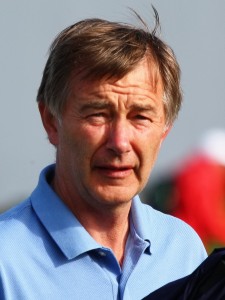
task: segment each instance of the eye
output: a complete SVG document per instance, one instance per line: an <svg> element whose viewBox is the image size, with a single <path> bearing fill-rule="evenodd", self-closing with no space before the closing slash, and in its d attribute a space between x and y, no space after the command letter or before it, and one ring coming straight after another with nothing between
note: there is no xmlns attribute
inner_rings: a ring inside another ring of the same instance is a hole
<svg viewBox="0 0 225 300"><path fill-rule="evenodd" d="M108 115L104 112L97 112L89 114L86 117L87 121L93 124L102 124L106 122L108 118Z"/></svg>
<svg viewBox="0 0 225 300"><path fill-rule="evenodd" d="M88 115L87 118L91 119L94 118L98 119L99 118L104 118L105 116L105 114L101 112L97 113L93 113Z"/></svg>
<svg viewBox="0 0 225 300"><path fill-rule="evenodd" d="M136 119L141 120L148 120L148 117L144 115L138 114L135 116Z"/></svg>
<svg viewBox="0 0 225 300"><path fill-rule="evenodd" d="M151 122L151 119L148 115L144 114L137 114L135 115L134 116L134 120L138 122L143 122L148 123L146 122Z"/></svg>
<svg viewBox="0 0 225 300"><path fill-rule="evenodd" d="M146 113L135 113L137 114L133 114L132 119L132 121L135 126L148 127L152 122L152 120L150 116Z"/></svg>

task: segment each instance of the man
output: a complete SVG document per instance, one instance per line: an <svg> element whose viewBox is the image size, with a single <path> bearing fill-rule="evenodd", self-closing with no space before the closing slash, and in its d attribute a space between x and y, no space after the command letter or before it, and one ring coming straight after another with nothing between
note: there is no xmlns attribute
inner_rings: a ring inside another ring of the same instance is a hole
<svg viewBox="0 0 225 300"><path fill-rule="evenodd" d="M152 32L127 25L96 19L89 19L77 23L61 32L52 45L37 97L42 120L50 142L56 149L56 164L48 167L42 171L38 185L29 198L1 216L0 235L0 299L141 299L154 290L167 283L189 274L205 259L206 252L197 234L186 224L175 218L156 211L140 202L138 194L145 186L161 145L169 131L179 110L181 99L179 67L171 49Z"/></svg>

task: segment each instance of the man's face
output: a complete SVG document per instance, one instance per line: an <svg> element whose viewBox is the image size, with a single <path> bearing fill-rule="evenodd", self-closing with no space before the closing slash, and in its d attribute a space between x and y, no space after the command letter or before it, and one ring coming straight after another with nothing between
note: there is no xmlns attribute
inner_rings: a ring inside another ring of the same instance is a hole
<svg viewBox="0 0 225 300"><path fill-rule="evenodd" d="M146 183L156 158L162 141L166 135L165 124L165 117L163 105L163 91L160 79L156 87L151 84L151 77L148 64L144 61L133 71L118 81L112 80L97 82L87 82L75 80L72 84L72 92L69 97L60 121L56 123L57 131L55 137L49 139L57 148L57 161L56 176L61 179L57 183L62 185L61 189L66 191L67 196L84 201L92 206L99 205L115 205L129 203L132 197L141 191Z"/></svg>

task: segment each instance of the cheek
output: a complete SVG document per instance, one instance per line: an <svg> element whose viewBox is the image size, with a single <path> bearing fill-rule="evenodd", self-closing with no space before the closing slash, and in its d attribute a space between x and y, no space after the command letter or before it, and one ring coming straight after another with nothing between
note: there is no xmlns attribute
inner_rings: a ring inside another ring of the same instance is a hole
<svg viewBox="0 0 225 300"><path fill-rule="evenodd" d="M83 139L80 139L78 134L74 131L63 128L60 132L59 135L59 143L57 149L58 156L65 164L67 161L68 167L73 164L75 159L79 159L79 152L81 152Z"/></svg>
<svg viewBox="0 0 225 300"><path fill-rule="evenodd" d="M145 138L142 143L142 152L143 158L144 168L149 169L151 170L158 155L161 145L163 138L162 140L162 135L160 134L149 133L149 135L145 137Z"/></svg>
<svg viewBox="0 0 225 300"><path fill-rule="evenodd" d="M80 130L79 137L81 137L79 142L82 144L84 149L83 150L87 152L94 152L103 145L104 145L106 140L107 140L106 133L106 128L103 126L96 127L94 126L86 126Z"/></svg>
<svg viewBox="0 0 225 300"><path fill-rule="evenodd" d="M79 126L66 131L64 130L60 136L60 142L59 144L61 148L68 156L73 157L73 160L80 161L90 161L92 156L103 143L103 134L102 130L98 128L94 128L86 126Z"/></svg>

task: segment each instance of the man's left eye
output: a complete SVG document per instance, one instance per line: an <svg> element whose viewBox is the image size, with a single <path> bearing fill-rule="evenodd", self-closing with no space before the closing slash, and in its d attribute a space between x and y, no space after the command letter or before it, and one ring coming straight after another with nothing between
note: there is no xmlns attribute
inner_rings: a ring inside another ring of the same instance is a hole
<svg viewBox="0 0 225 300"><path fill-rule="evenodd" d="M150 119L148 117L144 115L138 114L139 115L135 115L135 119L140 120L146 120L146 121Z"/></svg>
<svg viewBox="0 0 225 300"><path fill-rule="evenodd" d="M147 117L143 115L136 115L136 118L139 119L147 119Z"/></svg>

